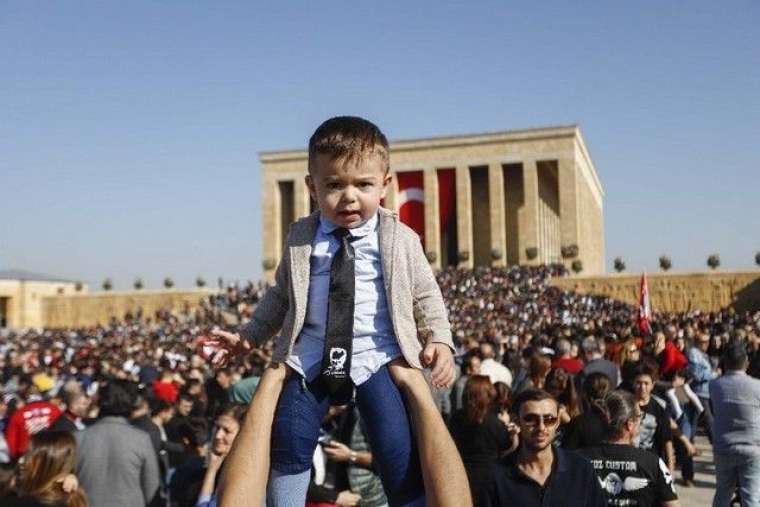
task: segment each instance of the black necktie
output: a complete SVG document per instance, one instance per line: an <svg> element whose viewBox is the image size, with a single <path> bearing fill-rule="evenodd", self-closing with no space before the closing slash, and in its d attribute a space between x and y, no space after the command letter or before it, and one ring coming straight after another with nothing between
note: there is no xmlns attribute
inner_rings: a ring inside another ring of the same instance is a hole
<svg viewBox="0 0 760 507"><path fill-rule="evenodd" d="M340 245L333 258L331 266L325 343L321 368L321 376L335 403L348 401L352 391L352 384L350 378L354 316L355 286L355 273L354 250L350 242L351 236L347 228L339 228L331 233L340 240Z"/></svg>

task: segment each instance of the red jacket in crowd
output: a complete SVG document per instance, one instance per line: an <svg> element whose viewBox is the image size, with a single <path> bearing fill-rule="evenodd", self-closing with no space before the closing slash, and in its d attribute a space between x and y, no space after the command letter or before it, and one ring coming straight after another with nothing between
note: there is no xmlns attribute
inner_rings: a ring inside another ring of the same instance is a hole
<svg viewBox="0 0 760 507"><path fill-rule="evenodd" d="M36 401L28 404L16 411L11 418L6 429L6 438L11 458L16 459L25 453L29 445L30 437L35 434L50 427L61 414L60 408L53 404L47 401Z"/></svg>
<svg viewBox="0 0 760 507"><path fill-rule="evenodd" d="M668 375L683 369L688 365L688 361L684 354L678 349L672 341L667 341L661 356L660 373L662 375Z"/></svg>

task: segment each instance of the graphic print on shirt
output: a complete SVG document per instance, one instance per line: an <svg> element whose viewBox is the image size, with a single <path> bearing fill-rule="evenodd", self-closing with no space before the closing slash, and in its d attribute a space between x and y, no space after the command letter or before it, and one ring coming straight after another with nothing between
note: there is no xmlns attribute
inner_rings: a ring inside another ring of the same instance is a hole
<svg viewBox="0 0 760 507"><path fill-rule="evenodd" d="M347 350L341 347L331 347L330 352L330 366L326 373L327 375L336 376L346 376L345 365L347 357Z"/></svg>
<svg viewBox="0 0 760 507"><path fill-rule="evenodd" d="M672 477L666 465L661 459L657 458L658 466L654 468L654 461L638 460L636 454L628 453L616 459L595 453L590 461L597 473L597 478L602 489L607 497L607 505L620 507L627 506L651 505L658 495L660 500L676 499L676 495ZM668 488L669 492L663 491L663 487Z"/></svg>
<svg viewBox="0 0 760 507"><path fill-rule="evenodd" d="M47 407L36 407L23 413L24 423L25 428L29 435L33 435L49 427L53 422L51 419L52 410Z"/></svg>
<svg viewBox="0 0 760 507"><path fill-rule="evenodd" d="M638 434L633 444L642 449L649 450L653 448L655 441L655 434L657 430L657 420L654 415L645 412L641 421Z"/></svg>
<svg viewBox="0 0 760 507"><path fill-rule="evenodd" d="M668 467L662 459L658 459L659 468L663 474L666 484L670 486L671 490L675 493L675 488L672 476Z"/></svg>
<svg viewBox="0 0 760 507"><path fill-rule="evenodd" d="M600 485L604 491L614 496L619 495L622 491L629 492L636 491L649 485L649 480L645 478L633 477L627 477L624 481L617 473L611 472L603 479L599 478Z"/></svg>

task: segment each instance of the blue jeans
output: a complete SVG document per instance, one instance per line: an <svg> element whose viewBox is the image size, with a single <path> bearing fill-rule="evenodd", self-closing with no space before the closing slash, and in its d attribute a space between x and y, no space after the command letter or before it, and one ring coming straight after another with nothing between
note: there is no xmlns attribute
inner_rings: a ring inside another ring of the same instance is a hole
<svg viewBox="0 0 760 507"><path fill-rule="evenodd" d="M713 502L713 507L728 507L738 484L742 507L755 507L760 506L760 457L755 455L735 454L715 454L716 476L716 490Z"/></svg>
<svg viewBox="0 0 760 507"><path fill-rule="evenodd" d="M410 420L401 394L391 377L386 365L366 381L356 388L356 403L366 425L375 470L379 473L390 506L400 506L417 503L424 498L424 488L418 454L411 430ZM299 474L310 469L319 434L320 424L330 405L330 398L319 380L307 384L299 375L292 375L284 387L275 416L272 437L271 467L281 474Z"/></svg>

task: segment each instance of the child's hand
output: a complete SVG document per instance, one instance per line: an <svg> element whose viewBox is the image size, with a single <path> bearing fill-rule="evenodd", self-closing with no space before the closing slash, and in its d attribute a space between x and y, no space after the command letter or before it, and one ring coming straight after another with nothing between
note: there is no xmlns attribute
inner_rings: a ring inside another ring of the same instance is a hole
<svg viewBox="0 0 760 507"><path fill-rule="evenodd" d="M453 356L450 348L445 344L432 342L425 346L420 357L423 366L432 368L431 380L433 387L440 388L448 387L453 384L455 377L455 372Z"/></svg>
<svg viewBox="0 0 760 507"><path fill-rule="evenodd" d="M215 328L210 333L219 339L210 339L206 341L206 344L219 349L212 357L211 360L213 366L224 366L230 358L250 351L251 346L248 340L241 338L239 334L228 332Z"/></svg>

